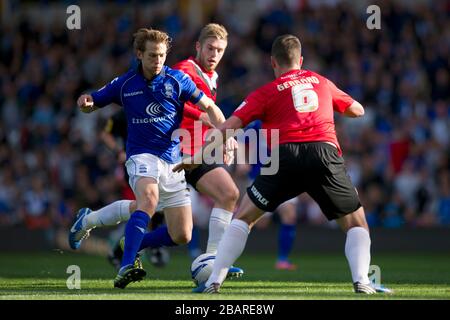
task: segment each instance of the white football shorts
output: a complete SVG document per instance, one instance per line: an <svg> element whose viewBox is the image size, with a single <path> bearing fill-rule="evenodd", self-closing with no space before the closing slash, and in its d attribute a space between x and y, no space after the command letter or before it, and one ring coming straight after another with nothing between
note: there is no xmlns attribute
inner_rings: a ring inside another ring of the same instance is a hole
<svg viewBox="0 0 450 320"><path fill-rule="evenodd" d="M191 204L191 200L189 190L186 183L184 171L178 172L173 172L172 170L177 164L171 164L161 159L154 155L147 153L130 156L125 164L129 178L129 183L133 191L136 193L135 187L138 180L142 177L149 177L153 178L157 181L159 190L159 201L156 211L161 211L166 208L179 207L189 205Z"/></svg>

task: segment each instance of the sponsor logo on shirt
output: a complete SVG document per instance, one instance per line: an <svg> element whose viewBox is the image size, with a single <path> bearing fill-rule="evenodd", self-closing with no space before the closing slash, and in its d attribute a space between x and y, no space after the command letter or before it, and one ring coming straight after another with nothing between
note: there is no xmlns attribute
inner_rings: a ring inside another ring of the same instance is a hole
<svg viewBox="0 0 450 320"><path fill-rule="evenodd" d="M166 120L171 120L175 118L177 114L177 112L173 112L169 114L165 114L164 115L163 110L164 109L159 103L153 102L147 106L145 110L146 112L150 117L142 118L132 118L132 124L147 124L168 121Z"/></svg>
<svg viewBox="0 0 450 320"><path fill-rule="evenodd" d="M155 117L156 116L160 113L161 113L161 105L160 105L157 103L150 103L146 108L146 113L151 116Z"/></svg>
<svg viewBox="0 0 450 320"><path fill-rule="evenodd" d="M124 93L124 97L130 97L138 95L143 94L143 91L135 91L137 92L132 92Z"/></svg>

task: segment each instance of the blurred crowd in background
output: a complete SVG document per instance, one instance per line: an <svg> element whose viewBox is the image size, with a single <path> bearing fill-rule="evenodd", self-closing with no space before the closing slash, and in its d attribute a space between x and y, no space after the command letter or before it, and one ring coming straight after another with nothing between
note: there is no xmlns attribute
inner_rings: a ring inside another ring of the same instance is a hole
<svg viewBox="0 0 450 320"><path fill-rule="evenodd" d="M219 68L218 104L228 117L250 91L273 79L270 63L270 50L273 39L282 33L293 33L301 39L305 67L326 76L366 107L365 117L355 120L336 116L337 130L349 173L360 194L370 225L390 228L450 226L450 123L449 119L450 21L450 1L371 1L381 7L381 30L368 30L366 7L346 1L269 0L255 1L184 0L180 1L134 1L134 6L124 1L78 1L82 13L81 30L67 30L65 9L71 1L3 1L0 42L0 225L26 225L29 229L67 227L78 208L87 206L96 209L123 197L123 167L99 139L102 121L119 108L113 106L87 116L76 109L76 98L80 93L99 88L118 75L127 71L133 63L132 35L139 27L151 27L167 31L174 40L166 64L170 65L195 53L195 40L201 27L211 21L223 24L229 30L229 45ZM316 205L306 196L301 196L298 207L298 221L304 224L327 224ZM243 193L251 181L253 169L249 166L241 165L230 168Z"/></svg>

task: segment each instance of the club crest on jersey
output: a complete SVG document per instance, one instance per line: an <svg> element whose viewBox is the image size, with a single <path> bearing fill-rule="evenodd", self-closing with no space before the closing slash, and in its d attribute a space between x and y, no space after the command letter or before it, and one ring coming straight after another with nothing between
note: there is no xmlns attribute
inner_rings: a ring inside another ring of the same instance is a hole
<svg viewBox="0 0 450 320"><path fill-rule="evenodd" d="M146 108L146 113L151 116L157 116L161 111L161 106L159 104L152 102Z"/></svg>
<svg viewBox="0 0 450 320"><path fill-rule="evenodd" d="M168 98L172 98L173 96L173 88L172 84L168 83L165 83L164 86L164 93L163 91L164 96Z"/></svg>

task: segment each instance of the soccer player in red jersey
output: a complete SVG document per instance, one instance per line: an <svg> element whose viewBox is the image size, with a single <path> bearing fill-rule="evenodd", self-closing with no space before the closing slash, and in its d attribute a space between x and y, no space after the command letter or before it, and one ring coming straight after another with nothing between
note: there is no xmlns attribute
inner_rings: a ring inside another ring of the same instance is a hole
<svg viewBox="0 0 450 320"><path fill-rule="evenodd" d="M273 211L283 202L306 191L318 203L322 211L329 220L335 220L347 235L345 253L350 267L355 292L370 294L378 292L390 292L386 288L372 285L368 277L370 262L370 235L363 208L360 203L358 194L347 173L342 156L342 151L337 140L333 116L334 110L348 117L359 117L364 115L364 110L361 104L339 89L329 80L314 72L302 69L301 45L299 39L292 35L282 35L274 41L271 54L271 63L276 79L251 93L228 120L218 127L225 139L226 130L242 128L255 119L262 119L262 128L269 129L267 139L270 144L271 129L279 129L279 143L270 147L278 149L279 159L272 158L272 162L279 161L278 171L273 175L259 175L248 189L236 215L220 242L212 273L207 282L199 285L193 292L217 293L225 278L228 268L243 252L251 227L267 211ZM191 168L203 158L201 150L191 159L186 159L173 170ZM222 141L212 141L207 148L217 146Z"/></svg>
<svg viewBox="0 0 450 320"><path fill-rule="evenodd" d="M193 169L185 172L186 181L190 184L199 192L211 198L214 202L209 222L209 234L206 253L216 254L218 245L226 229L229 225L239 196L239 191L230 175L225 169L223 165L217 164L203 164ZM222 58L227 46L227 31L221 24L209 23L201 31L196 46L197 56L181 61L172 67L184 72L191 78L198 88L214 101L216 100L218 75L215 70ZM205 134L209 127L204 124L195 129L195 111L199 117L207 115L195 105L187 102L185 108L191 115L184 116L180 128L188 130L191 140L182 140L182 154L192 155L200 149L205 142ZM230 267L228 277L240 277L243 273L242 268ZM233 138L230 142L235 143Z"/></svg>

